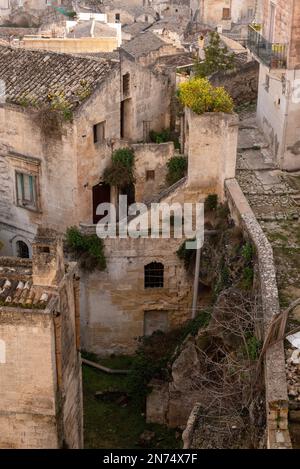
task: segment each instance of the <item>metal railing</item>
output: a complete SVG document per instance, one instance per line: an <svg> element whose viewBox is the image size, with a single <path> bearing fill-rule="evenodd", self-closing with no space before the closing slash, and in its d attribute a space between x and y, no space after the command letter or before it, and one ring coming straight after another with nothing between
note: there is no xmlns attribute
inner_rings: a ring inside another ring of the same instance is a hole
<svg viewBox="0 0 300 469"><path fill-rule="evenodd" d="M247 45L251 52L252 52L266 65L270 68L283 69L287 68L287 44L277 43L272 43L266 40L262 35L253 25L248 25L248 36Z"/></svg>

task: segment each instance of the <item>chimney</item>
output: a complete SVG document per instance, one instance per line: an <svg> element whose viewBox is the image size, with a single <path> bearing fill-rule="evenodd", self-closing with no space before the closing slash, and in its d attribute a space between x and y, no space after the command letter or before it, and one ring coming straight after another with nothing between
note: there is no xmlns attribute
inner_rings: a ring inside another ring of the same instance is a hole
<svg viewBox="0 0 300 469"><path fill-rule="evenodd" d="M47 228L38 227L37 233L32 245L32 252L33 284L40 286L50 286L57 287L62 279L65 273L62 235L54 230Z"/></svg>

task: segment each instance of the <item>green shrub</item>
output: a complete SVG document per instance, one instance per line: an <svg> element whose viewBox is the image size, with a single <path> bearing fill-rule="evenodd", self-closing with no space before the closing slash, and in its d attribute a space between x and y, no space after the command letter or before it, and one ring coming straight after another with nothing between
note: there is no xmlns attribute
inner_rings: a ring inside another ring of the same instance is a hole
<svg viewBox="0 0 300 469"><path fill-rule="evenodd" d="M102 239L98 238L96 234L94 235L85 235L81 233L77 227L71 227L67 229L66 238L66 243L68 248L77 258L79 262L81 267L85 270L92 271L96 269L101 270L105 270L106 266L106 261L104 253L104 248Z"/></svg>
<svg viewBox="0 0 300 469"><path fill-rule="evenodd" d="M216 210L218 206L218 196L215 194L209 194L205 200L205 204L204 205L205 211L209 211Z"/></svg>
<svg viewBox="0 0 300 469"><path fill-rule="evenodd" d="M254 252L254 248L252 244L248 242L242 246L242 248L241 252L243 259L244 257L245 261L249 263L250 262L253 260Z"/></svg>
<svg viewBox="0 0 300 469"><path fill-rule="evenodd" d="M161 143L173 142L176 149L180 149L180 144L179 140L178 135L177 135L169 129L165 129L160 132L152 131L151 130L149 135L151 143L163 144Z"/></svg>
<svg viewBox="0 0 300 469"><path fill-rule="evenodd" d="M185 106L191 109L195 113L200 115L206 112L222 112L229 113L233 112L234 103L231 97L223 87L213 87L207 78L194 78L179 85L178 96L181 103Z"/></svg>
<svg viewBox="0 0 300 469"><path fill-rule="evenodd" d="M123 188L135 182L134 173L134 153L131 149L127 148L122 148L114 152L112 156L112 163L104 172L103 178L106 183L116 187Z"/></svg>
<svg viewBox="0 0 300 469"><path fill-rule="evenodd" d="M186 158L182 156L173 156L167 163L167 172L166 181L169 186L173 185L175 183L181 179L186 175L187 169L187 165L188 163Z"/></svg>
<svg viewBox="0 0 300 469"><path fill-rule="evenodd" d="M248 333L246 339L246 355L252 360L257 360L259 357L260 352L262 344L255 336L250 333Z"/></svg>

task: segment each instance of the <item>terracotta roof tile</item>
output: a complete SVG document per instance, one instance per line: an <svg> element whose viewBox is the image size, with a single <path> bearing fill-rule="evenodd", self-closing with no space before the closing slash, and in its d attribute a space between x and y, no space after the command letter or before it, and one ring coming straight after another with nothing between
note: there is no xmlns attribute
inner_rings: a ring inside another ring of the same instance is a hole
<svg viewBox="0 0 300 469"><path fill-rule="evenodd" d="M78 94L81 89L81 82L84 81L93 91L100 83L104 81L111 70L117 66L116 63L107 59L99 58L95 59L87 57L82 57L45 51L26 50L0 46L0 79L4 81L6 89L6 101L18 104L22 98L28 96L32 100L38 104L47 103L47 96L50 91L63 91L66 97L68 97L73 107L79 104Z"/></svg>

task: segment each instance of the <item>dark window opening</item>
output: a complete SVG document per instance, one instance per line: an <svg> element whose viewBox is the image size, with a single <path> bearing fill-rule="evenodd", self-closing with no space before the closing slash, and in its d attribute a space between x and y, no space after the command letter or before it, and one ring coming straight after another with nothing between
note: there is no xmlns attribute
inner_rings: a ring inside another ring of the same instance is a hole
<svg viewBox="0 0 300 469"><path fill-rule="evenodd" d="M120 13L116 13L115 16L115 22L118 23L120 22Z"/></svg>
<svg viewBox="0 0 300 469"><path fill-rule="evenodd" d="M100 204L105 203L110 203L111 199L111 189L109 184L101 183L93 187L93 224L97 224L105 215L106 217L106 213L101 215L97 214L97 209Z"/></svg>
<svg viewBox="0 0 300 469"><path fill-rule="evenodd" d="M48 246L41 246L43 247L39 247L39 252L42 253L50 254L50 247Z"/></svg>
<svg viewBox="0 0 300 469"><path fill-rule="evenodd" d="M154 180L155 178L155 171L153 170L147 170L146 173L146 179L147 181Z"/></svg>
<svg viewBox="0 0 300 469"><path fill-rule="evenodd" d="M104 143L105 139L105 121L103 121L93 126L93 131L94 143L100 143L100 144Z"/></svg>
<svg viewBox="0 0 300 469"><path fill-rule="evenodd" d="M29 258L29 248L27 244L23 241L17 241L16 245L17 247L17 256L21 258Z"/></svg>
<svg viewBox="0 0 300 469"><path fill-rule="evenodd" d="M147 288L163 288L164 286L164 265L161 263L154 262L149 264L144 267L144 287Z"/></svg>
<svg viewBox="0 0 300 469"><path fill-rule="evenodd" d="M223 18L221 19L226 20L230 19L231 15L230 8L223 8Z"/></svg>
<svg viewBox="0 0 300 469"><path fill-rule="evenodd" d="M120 195L126 195L127 197L127 203L129 209L129 206L135 203L135 188L134 184L130 184L120 189Z"/></svg>
<svg viewBox="0 0 300 469"><path fill-rule="evenodd" d="M123 75L123 95L124 97L128 97L130 94L130 75L129 73L125 73L127 74Z"/></svg>

